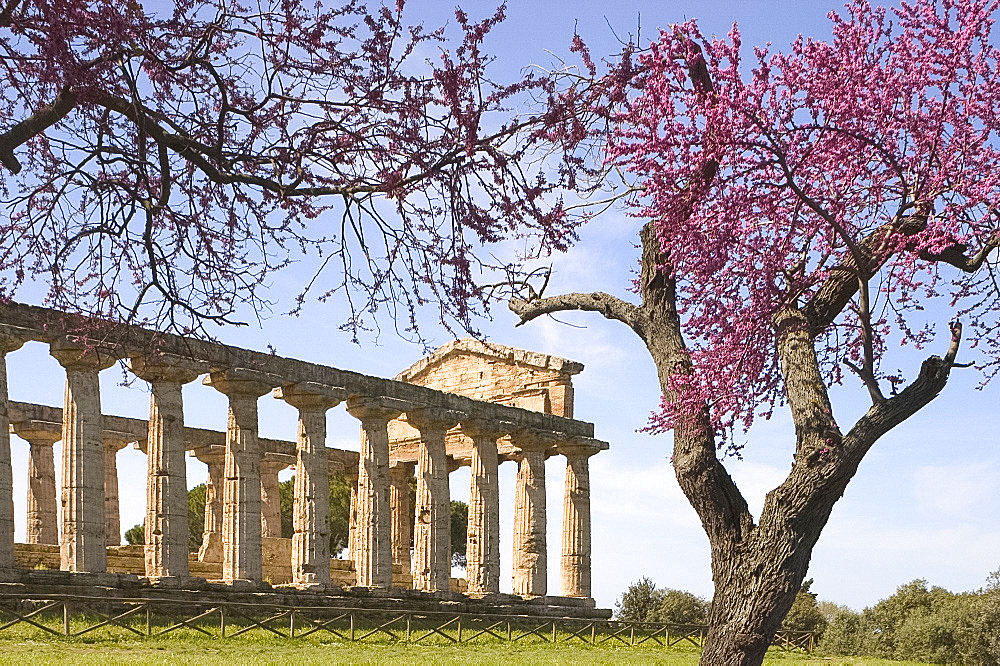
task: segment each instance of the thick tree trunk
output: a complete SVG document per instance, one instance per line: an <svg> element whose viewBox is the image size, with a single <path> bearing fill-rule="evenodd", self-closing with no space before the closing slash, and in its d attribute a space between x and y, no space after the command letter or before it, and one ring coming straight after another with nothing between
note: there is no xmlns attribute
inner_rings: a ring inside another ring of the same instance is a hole
<svg viewBox="0 0 1000 666"><path fill-rule="evenodd" d="M710 543L715 590L710 618L710 627L700 664L713 665L759 665L802 585L816 541L864 455L880 436L928 403L945 385L957 348L961 328L953 328L952 346L944 359L933 357L926 361L917 380L894 398L877 402L845 436L833 418L832 408L815 353L815 322L799 309L787 306L774 314L777 356L780 360L787 401L795 425L796 453L792 469L784 482L768 494L758 522L750 515L747 503L718 458L715 435L706 407L696 414L675 419L673 465L680 486L700 518ZM669 258L662 253L653 225L648 223L641 233L644 248L640 284L643 303L632 327L643 339L655 363L665 399L674 400L670 381L691 371L691 359L684 343Z"/></svg>
<svg viewBox="0 0 1000 666"><path fill-rule="evenodd" d="M899 394L887 399L875 390L871 409L844 435L836 423L815 352L815 340L835 318L857 290L857 279L843 279L838 272L802 306L780 307L773 315L776 350L784 383L785 395L795 428L795 459L787 479L767 496L758 522L750 514L747 503L718 457L717 444L707 405L691 414L674 414L673 466L678 483L700 518L710 544L715 593L701 663L713 666L761 664L770 643L793 602L806 575L812 551L833 510L865 454L877 439L931 401L945 386L958 349L962 327L953 323L951 345L944 358L931 357L925 361L917 378ZM676 286L669 257L663 253L653 223L648 223L641 232L643 248L639 307L604 293L576 294L527 300L512 299L510 307L525 322L546 313L571 310L595 311L628 325L642 338L656 366L664 398L669 403L677 400L674 386L692 372L692 362L682 335L682 324L676 308ZM861 242L858 258L878 264L875 248L884 244L880 231ZM913 230L905 225L891 229L907 235ZM711 162L703 172L708 180L715 172ZM871 265L861 268L860 274L871 274Z"/></svg>

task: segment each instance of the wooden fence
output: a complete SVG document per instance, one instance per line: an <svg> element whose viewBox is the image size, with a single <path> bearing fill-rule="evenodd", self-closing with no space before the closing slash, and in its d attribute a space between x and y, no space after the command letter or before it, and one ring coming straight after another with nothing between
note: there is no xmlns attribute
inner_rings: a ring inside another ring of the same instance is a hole
<svg viewBox="0 0 1000 666"><path fill-rule="evenodd" d="M195 602L151 598L117 599L68 595L0 595L0 632L23 631L61 637L78 637L102 630L117 635L151 637L185 633L224 639L263 634L296 640L317 634L341 642L466 643L491 640L626 646L657 645L665 647L687 642L700 648L707 633L707 626L546 617L309 606L287 606L261 603ZM815 645L813 633L784 631L777 633L773 644L781 649L811 651Z"/></svg>

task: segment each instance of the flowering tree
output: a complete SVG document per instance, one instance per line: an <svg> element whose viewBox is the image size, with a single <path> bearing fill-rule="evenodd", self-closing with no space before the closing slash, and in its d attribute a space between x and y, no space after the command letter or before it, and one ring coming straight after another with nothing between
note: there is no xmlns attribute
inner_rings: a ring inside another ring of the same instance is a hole
<svg viewBox="0 0 1000 666"><path fill-rule="evenodd" d="M573 242L579 218L555 196L562 188L579 192L614 168L632 175L643 250L635 304L600 292L554 296L526 287L509 304L524 322L557 311L588 310L625 323L645 341L658 370L664 401L652 429L674 431L674 472L709 535L716 588L703 663L758 663L803 582L813 545L864 455L879 437L929 403L945 387L966 328L987 379L1000 369L997 284L999 56L990 33L1000 0L912 0L890 14L856 0L835 21L831 42L801 39L784 54L759 49L745 66L736 29L725 39L705 39L693 21L671 28L637 58L630 52L601 77L581 40L572 44L584 67L498 84L491 78L482 40L504 12L478 23L457 12L460 39L403 23L403 4L371 11L354 1L315 10L299 0L275 0L247 9L227 0L180 0L169 17L148 16L138 4L99 0L0 0L0 191L8 217L0 220L0 295L8 299L29 279L47 282L49 305L188 333L205 321L228 322L241 304L260 306L266 277L303 255L315 261L318 295L342 298L352 306L344 326L356 332L382 309L412 328L417 306L433 301L443 318L467 327L496 293L478 275L506 269L512 285L525 284L517 266L496 266L481 249L506 238L529 239L533 251L563 250ZM790 409L795 428L796 462L756 519L718 457L737 430L782 403ZM835 421L827 387L844 380L845 368L864 387L873 405L858 422L845 428ZM897 340L942 346L910 378L891 373L887 353ZM921 312L952 311L946 343ZM528 99L540 104L532 115L512 112ZM598 144L608 159L591 159Z"/></svg>
<svg viewBox="0 0 1000 666"><path fill-rule="evenodd" d="M61 309L183 332L199 329L204 322L233 323L242 304L255 310L266 303L262 288L271 273L298 261L315 269L302 291L342 299L351 309L344 326L356 333L381 309L401 323L401 331L414 324L416 305L436 302L443 320L469 326L486 293L473 279L487 264L474 251L516 230L543 251L566 248L576 223L544 198L561 180L541 178L529 162L538 139L525 129L558 116L518 118L505 107L525 92L548 96L548 80L528 76L505 85L493 83L482 43L505 9L478 24L457 11L458 38L403 22L404 0L371 11L357 1L316 4L292 0L242 4L226 0L177 0L168 16L147 15L139 3L110 0L0 0L0 194L6 214L0 222L0 298L12 298L27 280L48 284L47 303Z"/></svg>
<svg viewBox="0 0 1000 666"><path fill-rule="evenodd" d="M798 39L786 53L758 48L745 65L736 27L725 39L705 39L693 20L665 31L639 59L630 79L631 91L607 141L609 159L632 174L640 191L633 214L645 220L637 304L602 293L552 296L531 292L509 302L523 323L544 314L570 310L595 311L629 326L645 343L657 367L664 400L651 428L674 431L673 465L680 486L699 515L710 542L715 592L702 664L758 664L802 584L813 546L864 455L881 436L925 406L945 387L965 331L971 331L987 380L1000 365L1000 291L996 249L1000 243L1000 53L990 32L1000 4L995 0L913 0L890 12L853 0L842 15L832 14L833 40ZM736 446L732 433L778 405L788 406L794 423L795 459L787 479L767 495L761 515L755 518L720 460L718 451ZM853 425L835 420L827 387L843 380L845 368L871 396L871 408ZM909 379L889 372L888 350L898 341L941 346ZM952 318L945 339L926 317ZM620 66L608 79L620 80Z"/></svg>

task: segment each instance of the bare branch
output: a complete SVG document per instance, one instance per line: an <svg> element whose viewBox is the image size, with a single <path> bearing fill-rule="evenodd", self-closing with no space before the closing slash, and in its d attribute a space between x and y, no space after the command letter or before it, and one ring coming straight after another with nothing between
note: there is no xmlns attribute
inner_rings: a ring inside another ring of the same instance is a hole
<svg viewBox="0 0 1000 666"><path fill-rule="evenodd" d="M590 293L572 293L558 296L528 300L513 297L508 304L509 309L520 317L519 326L542 315L568 311L587 311L598 312L608 319L620 321L633 328L639 324L640 311L637 306L603 292L594 292Z"/></svg>
<svg viewBox="0 0 1000 666"><path fill-rule="evenodd" d="M75 93L70 87L62 89L53 103L40 109L5 132L0 135L0 163L14 174L18 174L22 167L14 154L14 150L32 138L41 134L49 127L63 119L75 107L77 102Z"/></svg>
<svg viewBox="0 0 1000 666"><path fill-rule="evenodd" d="M1000 247L1000 231L991 237L976 254L970 257L965 254L967 246L963 244L957 243L937 253L933 253L925 251L920 254L921 258L930 261L940 261L954 266L967 273L972 273L978 270L986 260L990 253Z"/></svg>
<svg viewBox="0 0 1000 666"><path fill-rule="evenodd" d="M961 343L962 323L955 321L950 324L951 338L945 357L931 356L923 362L918 377L898 394L872 407L855 425L844 438L844 444L852 458L859 462L877 439L924 407L942 391L947 382Z"/></svg>
<svg viewBox="0 0 1000 666"><path fill-rule="evenodd" d="M814 338L822 334L850 301L859 288L859 273L872 274L889 258L889 254L885 251L892 236L897 233L910 236L926 228L926 216L916 215L907 217L883 225L857 243L855 252L851 252L845 260L830 271L830 275L801 310L809 323L810 333ZM855 256L861 259L864 266L858 266Z"/></svg>

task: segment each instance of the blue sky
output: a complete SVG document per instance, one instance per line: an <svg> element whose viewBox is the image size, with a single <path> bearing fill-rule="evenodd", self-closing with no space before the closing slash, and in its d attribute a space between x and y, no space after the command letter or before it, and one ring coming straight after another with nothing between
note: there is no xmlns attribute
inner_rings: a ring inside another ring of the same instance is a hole
<svg viewBox="0 0 1000 666"><path fill-rule="evenodd" d="M837 507L816 548L809 574L820 597L859 609L891 594L897 586L918 577L956 591L980 588L989 572L1000 568L1000 513L994 510L1000 491L1000 386L975 391L979 378L972 370L957 370L941 397L877 443ZM668 463L672 438L637 433L657 404L659 392L651 360L638 338L622 325L606 322L597 315L566 314L559 317L571 327L546 318L515 329L516 317L500 309L482 329L495 342L563 356L586 364L576 381L576 417L594 423L597 437L610 442L612 448L591 460L595 597L601 606L610 607L628 584L646 575L661 586L685 589L706 597L712 594L708 544L695 514L681 494ZM745 47L768 41L784 46L798 34L827 35L826 12L841 5L828 2L616 2L546 2L511 0L508 17L490 42L510 67L552 61L546 50L565 55L575 28L589 42L595 55L615 50L609 23L621 34L634 33L640 16L643 36L651 39L657 27L698 16L704 33L725 33L734 20L740 23ZM399 340L390 329L358 346L337 329L342 314L336 306L311 303L300 317L281 316L281 307L259 327L218 331L221 341L260 350L272 344L279 354L389 378L421 357L421 348ZM613 210L582 229L580 243L565 255L552 258L555 270L549 292L604 290L628 298L639 222ZM793 436L787 416L779 410L772 421L758 424L749 434L743 461L729 460L726 465L757 512L766 492L782 480L791 462ZM33 343L7 357L11 399L62 404L62 370L42 345ZM145 502L145 456L127 449L118 456L123 530L142 521ZM101 374L104 412L146 418L149 395L145 385L121 386L122 372L114 368ZM227 405L222 395L196 382L185 387L187 425L225 430ZM556 457L547 462L550 589L556 592L564 465ZM296 412L280 401L261 399L261 434L294 440ZM501 466L503 584L508 590L515 467ZM16 525L19 541L25 530L26 444L14 438ZM834 392L835 412L843 425L867 407L865 389L851 383ZM330 411L330 446L357 449L357 423L340 407ZM429 25L449 16L452 2L411 2L410 17L426 16ZM294 271L273 277L272 298L290 299L302 277ZM465 500L469 488L466 468L451 475L452 498ZM205 467L193 459L189 465L189 486L205 481ZM447 332L425 330L439 345L449 341ZM914 358L907 355L900 363L912 376ZM466 8L485 13L489 4L478 2ZM943 353L945 339L926 353Z"/></svg>

